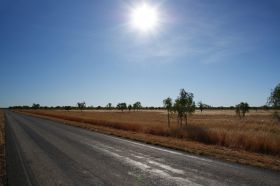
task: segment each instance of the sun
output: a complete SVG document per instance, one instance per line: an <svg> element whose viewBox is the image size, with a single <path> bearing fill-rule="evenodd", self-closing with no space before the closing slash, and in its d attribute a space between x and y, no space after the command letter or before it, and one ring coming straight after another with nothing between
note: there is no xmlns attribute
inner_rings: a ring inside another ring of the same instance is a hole
<svg viewBox="0 0 280 186"><path fill-rule="evenodd" d="M159 20L158 10L154 7L145 3L142 3L142 4L132 9L131 14L131 23L132 27L142 32L147 32L152 31L158 26Z"/></svg>

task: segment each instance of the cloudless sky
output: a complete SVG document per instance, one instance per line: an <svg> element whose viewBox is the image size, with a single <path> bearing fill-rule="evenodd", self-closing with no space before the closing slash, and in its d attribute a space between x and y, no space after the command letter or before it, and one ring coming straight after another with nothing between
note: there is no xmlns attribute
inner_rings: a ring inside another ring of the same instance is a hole
<svg viewBox="0 0 280 186"><path fill-rule="evenodd" d="M145 106L161 106L164 98L169 97L176 98L181 88L193 93L196 102L200 101L213 106L228 106L235 105L242 101L247 101L250 105L259 106L264 105L271 90L280 80L280 1L276 0L210 0L147 0L146 2L158 8L160 18L160 25L151 33L142 33L129 26L131 8L142 1L121 0L0 0L0 107L4 107L16 105L31 105L35 103L48 106L65 105L74 105L79 101L85 101L87 105L104 106L110 102L114 105L120 102L132 103L139 101Z"/></svg>

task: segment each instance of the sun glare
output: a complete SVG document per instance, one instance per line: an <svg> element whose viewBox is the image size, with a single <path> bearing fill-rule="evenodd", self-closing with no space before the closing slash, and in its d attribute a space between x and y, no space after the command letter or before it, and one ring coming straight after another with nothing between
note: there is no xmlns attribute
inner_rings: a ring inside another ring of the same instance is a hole
<svg viewBox="0 0 280 186"><path fill-rule="evenodd" d="M134 28L139 30L143 32L147 32L152 31L155 29L158 24L159 21L158 12L156 8L149 5L145 3L143 3L132 10L131 15L131 23Z"/></svg>

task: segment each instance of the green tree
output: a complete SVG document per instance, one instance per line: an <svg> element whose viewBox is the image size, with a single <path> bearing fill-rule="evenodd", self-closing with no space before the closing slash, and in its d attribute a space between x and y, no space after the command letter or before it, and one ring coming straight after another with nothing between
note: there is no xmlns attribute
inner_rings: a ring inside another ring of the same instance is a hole
<svg viewBox="0 0 280 186"><path fill-rule="evenodd" d="M175 113L176 112L177 114L177 123L182 127L183 110L182 106L179 99L177 98L174 103L173 109Z"/></svg>
<svg viewBox="0 0 280 186"><path fill-rule="evenodd" d="M175 109L178 114L178 122L180 122L180 126L182 127L182 123L183 117L185 120L185 124L187 127L187 121L188 115L194 112L195 110L195 102L193 100L193 93L187 92L183 89L181 89L180 92L179 96L175 101L174 107Z"/></svg>
<svg viewBox="0 0 280 186"><path fill-rule="evenodd" d="M40 104L33 103L32 108L33 109L39 109L40 108Z"/></svg>
<svg viewBox="0 0 280 186"><path fill-rule="evenodd" d="M204 104L200 101L198 104L198 106L201 112L202 112L204 108Z"/></svg>
<svg viewBox="0 0 280 186"><path fill-rule="evenodd" d="M68 111L71 110L71 106L64 106L64 109Z"/></svg>
<svg viewBox="0 0 280 186"><path fill-rule="evenodd" d="M241 117L241 113L243 118L244 118L246 113L249 112L249 104L246 102L241 102L240 104L236 105L236 112L239 117L240 119Z"/></svg>
<svg viewBox="0 0 280 186"><path fill-rule="evenodd" d="M117 108L123 112L123 110L127 109L127 107L126 103L122 102L124 103L121 103L117 104Z"/></svg>
<svg viewBox="0 0 280 186"><path fill-rule="evenodd" d="M235 108L236 115L240 118L241 118L240 107L239 103L238 105L235 106L236 110Z"/></svg>
<svg viewBox="0 0 280 186"><path fill-rule="evenodd" d="M81 113L84 108L85 110L86 104L85 102L78 102L77 105L78 107L81 111Z"/></svg>
<svg viewBox="0 0 280 186"><path fill-rule="evenodd" d="M110 110L112 109L112 103L108 103L106 106L107 109Z"/></svg>
<svg viewBox="0 0 280 186"><path fill-rule="evenodd" d="M168 114L168 127L170 127L170 113L172 109L172 103L173 105L172 100L169 96L168 98L164 99L163 102L164 106L167 110Z"/></svg>
<svg viewBox="0 0 280 186"><path fill-rule="evenodd" d="M134 111L137 110L141 109L142 107L141 102L138 101L134 103L133 106Z"/></svg>
<svg viewBox="0 0 280 186"><path fill-rule="evenodd" d="M131 111L132 107L132 105L130 104L128 105L129 113Z"/></svg>
<svg viewBox="0 0 280 186"><path fill-rule="evenodd" d="M270 105L274 107L280 107L280 82L271 92L270 97L269 97L267 102L269 106Z"/></svg>

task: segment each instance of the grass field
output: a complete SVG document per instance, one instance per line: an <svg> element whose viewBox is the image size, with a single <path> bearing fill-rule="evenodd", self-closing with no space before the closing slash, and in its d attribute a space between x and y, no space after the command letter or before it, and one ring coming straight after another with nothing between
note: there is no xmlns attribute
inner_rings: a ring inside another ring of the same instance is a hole
<svg viewBox="0 0 280 186"><path fill-rule="evenodd" d="M6 169L5 152L5 130L4 119L4 115L3 110L0 110L0 185L5 185L6 183Z"/></svg>
<svg viewBox="0 0 280 186"><path fill-rule="evenodd" d="M179 128L177 124L176 115L172 115L171 128L167 128L167 113L164 111L133 111L129 112L111 111L70 111L48 110L27 110L27 112L65 120L77 122L76 127L80 123L88 123L82 128L93 128L98 126L109 129L118 130L123 132L127 131L131 133L124 135L120 135L130 138L135 138L128 135L141 136L141 141L152 142L156 137L165 139L165 142L156 142L159 144L189 151L202 154L218 156L225 156L225 159L239 159L246 162L253 158L257 161L251 164L262 164L268 167L280 168L280 125L278 120L272 117L272 111L252 111L243 119L238 118L233 110L208 110L201 113L198 111L189 118L189 122L187 126L183 128ZM229 153L234 154L238 154L233 157ZM262 159L266 159L264 162Z"/></svg>

